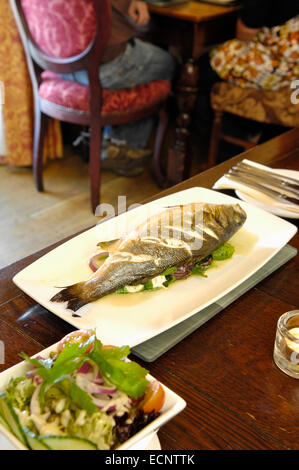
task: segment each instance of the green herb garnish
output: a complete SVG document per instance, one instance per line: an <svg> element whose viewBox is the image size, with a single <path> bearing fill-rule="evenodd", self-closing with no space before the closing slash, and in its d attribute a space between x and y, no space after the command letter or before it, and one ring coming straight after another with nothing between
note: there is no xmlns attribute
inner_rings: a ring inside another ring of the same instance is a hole
<svg viewBox="0 0 299 470"><path fill-rule="evenodd" d="M166 275L166 281L162 284L166 287L169 287L172 283L176 281L176 277L171 275Z"/></svg>
<svg viewBox="0 0 299 470"><path fill-rule="evenodd" d="M207 277L207 274L206 276L205 271L211 266L202 266L201 262L197 263L196 263L191 270L191 273L195 275L198 275L203 277Z"/></svg>
<svg viewBox="0 0 299 470"><path fill-rule="evenodd" d="M177 270L178 269L175 265L174 267L170 267L165 270L165 271L160 274L161 275L167 276L170 275L174 274Z"/></svg>
<svg viewBox="0 0 299 470"><path fill-rule="evenodd" d="M233 246L227 243L224 243L217 249L212 252L213 261L214 260L219 260L219 261L228 259L232 257L234 252L235 251Z"/></svg>
<svg viewBox="0 0 299 470"><path fill-rule="evenodd" d="M117 294L129 294L128 289L127 291L126 287L122 287L118 289L114 292Z"/></svg>
<svg viewBox="0 0 299 470"><path fill-rule="evenodd" d="M233 246L227 243L222 244L222 245L212 252L212 258L213 262L208 265L204 265L204 264L208 259L208 257L195 264L191 271L192 274L197 275L204 277L208 277L205 273L206 271L212 267L214 266L213 261L222 261L228 259L232 257L234 252L235 251Z"/></svg>
<svg viewBox="0 0 299 470"><path fill-rule="evenodd" d="M145 394L149 381L144 377L147 375L148 371L134 362L125 362L124 359L129 355L130 351L129 345L119 348L104 349L101 341L95 338L94 346L92 350L88 355L91 359L95 361L98 366L101 373L106 379L120 390L126 393L133 398L137 398Z"/></svg>
<svg viewBox="0 0 299 470"><path fill-rule="evenodd" d="M154 290L153 283L151 279L150 281L148 281L144 283L143 282L144 288L144 290Z"/></svg>

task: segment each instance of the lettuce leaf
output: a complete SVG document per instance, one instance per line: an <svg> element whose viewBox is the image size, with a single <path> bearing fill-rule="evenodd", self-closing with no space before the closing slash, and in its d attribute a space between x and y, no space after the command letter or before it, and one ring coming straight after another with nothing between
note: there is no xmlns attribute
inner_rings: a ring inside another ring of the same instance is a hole
<svg viewBox="0 0 299 470"><path fill-rule="evenodd" d="M147 375L148 371L136 363L134 362L125 362L124 360L130 352L129 346L124 346L120 348L104 349L101 341L96 338L95 340L93 349L88 355L98 366L101 373L107 380L129 396L133 398L137 398L143 396L147 388L149 383L145 376Z"/></svg>
<svg viewBox="0 0 299 470"><path fill-rule="evenodd" d="M66 344L63 350L56 358L50 359L43 359L31 358L24 353L20 355L28 362L37 367L36 374L44 379L40 391L40 403L42 410L45 405L45 391L48 386L62 381L69 378L74 372L76 372L87 358L85 352L89 345L90 341L89 339L87 342L82 345L76 343L70 344Z"/></svg>
<svg viewBox="0 0 299 470"><path fill-rule="evenodd" d="M27 378L25 376L17 378L11 378L5 391L7 398L12 405L22 411L29 407L32 395L35 389L35 386L31 378Z"/></svg>
<svg viewBox="0 0 299 470"><path fill-rule="evenodd" d="M103 377L112 384L132 398L137 398L144 395L149 383L145 377L148 371L134 362L126 362L125 359L130 354L130 350L129 346L125 346L113 348L104 348L101 342L94 335L82 344L75 343L71 344L66 344L62 352L52 359L47 359L31 358L25 354L21 354L22 357L37 368L36 374L44 379L40 391L40 403L42 410L45 405L45 391L49 385L56 384L60 384L60 388L68 395L75 404L90 412L96 411L96 407L93 404L88 393L82 390L72 382L71 377L81 366L88 359L93 360L97 365ZM91 351L86 353L92 340L93 346Z"/></svg>

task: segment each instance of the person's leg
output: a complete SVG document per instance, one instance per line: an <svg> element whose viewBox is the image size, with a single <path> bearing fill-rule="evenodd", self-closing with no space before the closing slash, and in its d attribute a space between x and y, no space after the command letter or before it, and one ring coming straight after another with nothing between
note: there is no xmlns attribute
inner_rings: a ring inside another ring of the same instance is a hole
<svg viewBox="0 0 299 470"><path fill-rule="evenodd" d="M100 70L100 78L103 88L114 90L133 87L139 85L158 79L163 79L169 81L173 78L176 66L176 59L166 51L152 44L136 39L127 44L125 52L112 61L101 65ZM133 176L142 172L146 162L151 155L151 151L146 148L153 129L154 122L154 118L150 117L145 119L126 124L120 126L106 127L103 133L103 149L101 157L103 161L102 166L103 169L109 169L125 176ZM86 69L72 74L63 75L63 78L88 85L88 75Z"/></svg>
<svg viewBox="0 0 299 470"><path fill-rule="evenodd" d="M176 64L175 59L166 51L152 44L136 39L128 44L124 53L113 61L102 65L100 71L100 77L103 87L109 89L118 89L132 87L155 80L160 79L171 81L174 75ZM138 149L142 149L146 148L153 129L154 118L148 118L108 129L105 130L104 138L109 138L116 143L124 143L130 146Z"/></svg>
<svg viewBox="0 0 299 470"><path fill-rule="evenodd" d="M150 43L147 43L138 39L135 39L128 42L125 52L112 61L101 65L100 72L100 76L101 82L104 88L115 90L123 88L127 88L146 83L154 80L161 79L171 81L174 75L176 65L176 61L174 57L166 51Z"/></svg>
<svg viewBox="0 0 299 470"><path fill-rule="evenodd" d="M100 78L103 88L115 90L132 87L155 80L160 79L171 81L174 75L176 66L176 61L174 57L166 51L150 43L147 43L138 39L128 42L125 52L112 61L101 65L100 70ZM146 147L152 131L154 122L153 118L146 118L146 119L123 125L106 128L103 135L104 139L110 139L117 143L125 143L132 147L142 149ZM87 70L82 70L69 74L61 75L64 79L78 82L87 85L89 84Z"/></svg>
<svg viewBox="0 0 299 470"><path fill-rule="evenodd" d="M153 130L155 119L154 117L149 117L143 119L118 126L108 126L104 128L103 135L103 140L108 140L117 145L126 145L138 149L145 149L147 145Z"/></svg>
<svg viewBox="0 0 299 470"><path fill-rule="evenodd" d="M114 90L133 87L142 84L155 80L160 79L171 81L174 75L176 64L176 59L166 51L150 43L147 43L138 39L134 39L127 44L126 50L112 61L102 64L100 68L100 78L103 88ZM89 86L89 82L87 70L81 70L71 73L59 75L66 80L74 81Z"/></svg>

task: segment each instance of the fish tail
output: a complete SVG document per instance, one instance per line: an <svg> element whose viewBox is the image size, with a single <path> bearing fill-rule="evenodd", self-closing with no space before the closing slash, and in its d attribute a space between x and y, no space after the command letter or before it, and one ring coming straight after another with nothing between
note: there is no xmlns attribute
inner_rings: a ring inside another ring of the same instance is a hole
<svg viewBox="0 0 299 470"><path fill-rule="evenodd" d="M87 302L83 299L82 295L81 284L83 283L78 283L67 287L63 289L52 297L50 300L53 302L60 302L62 303L67 302L67 308L72 309L70 310L76 311L86 304Z"/></svg>

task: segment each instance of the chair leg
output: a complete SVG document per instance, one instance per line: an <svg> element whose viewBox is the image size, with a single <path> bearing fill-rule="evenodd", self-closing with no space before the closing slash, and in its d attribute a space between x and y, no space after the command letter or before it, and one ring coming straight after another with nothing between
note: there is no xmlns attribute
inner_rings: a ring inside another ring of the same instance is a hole
<svg viewBox="0 0 299 470"><path fill-rule="evenodd" d="M90 134L89 166L90 180L91 200L91 204L93 213L95 213L100 201L100 181L101 159L101 147L102 143L101 126L96 123L95 125L91 125L90 129L91 135Z"/></svg>
<svg viewBox="0 0 299 470"><path fill-rule="evenodd" d="M164 141L167 129L168 123L168 114L165 107L162 107L159 113L159 121L158 128L156 134L154 149L154 157L153 155L154 162L154 166L155 176L157 183L159 187L163 187L166 180L165 176L163 175L161 161L162 152L162 148Z"/></svg>
<svg viewBox="0 0 299 470"><path fill-rule="evenodd" d="M214 118L211 135L209 152L208 161L208 168L209 168L215 165L217 161L217 157L220 137L221 137L222 127L222 120L223 112L221 111L215 111L214 114Z"/></svg>
<svg viewBox="0 0 299 470"><path fill-rule="evenodd" d="M40 111L39 103L35 102L34 130L33 143L33 169L34 179L35 185L38 191L44 191L43 178L43 146L47 120L47 116Z"/></svg>

